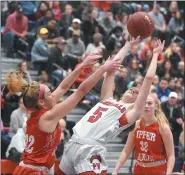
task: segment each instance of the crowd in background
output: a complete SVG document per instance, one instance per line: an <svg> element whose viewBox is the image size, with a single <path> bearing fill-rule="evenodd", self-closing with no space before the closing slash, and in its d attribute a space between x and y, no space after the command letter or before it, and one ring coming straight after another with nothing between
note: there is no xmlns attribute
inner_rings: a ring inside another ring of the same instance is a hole
<svg viewBox="0 0 185 175"><path fill-rule="evenodd" d="M138 46L132 47L129 53L125 58L122 64L124 67L115 73L115 84L114 93L115 97L120 98L127 89L134 86L140 87L152 56L152 51L157 37L165 41L165 49L158 59L158 70L150 90L158 95L163 110L170 123L174 138L174 143L177 147L179 144L184 152L184 140L182 139L182 133L184 122L184 50L185 46L184 25L184 12L183 8L184 2L173 1L169 2L127 2L115 1L103 2L93 1L87 2L47 1L3 1L1 4L1 37L2 45L8 58L16 58L18 57L24 60L18 65L18 69L22 72L25 79L31 84L33 80L29 73L29 69L33 69L38 71L39 82L46 83L52 90L73 70L80 65L82 60L89 54L102 54L102 59L91 68L85 69L80 75L72 87L74 89L78 87L81 82L93 72L97 70L106 59L110 55L114 56L124 44L129 36L127 29L127 21L130 14L139 11L144 11L152 17L155 23L155 30L152 36L140 42ZM13 94L2 86L3 90L1 101L2 120L5 126L10 126L10 130L5 140L8 144L4 146L6 149L10 142L20 139L19 148L24 148L24 137L25 121L29 117L22 101L21 94ZM88 110L98 102L103 78L102 78L90 93L82 100L86 105L86 110ZM65 141L64 136L68 140L72 131L71 129L74 124L69 124L69 132L65 128L66 122L62 121L60 126L64 128L61 138L62 146ZM5 156L8 158L10 150L14 151L11 143ZM21 153L23 149L16 150ZM180 155L181 159L185 158Z"/></svg>

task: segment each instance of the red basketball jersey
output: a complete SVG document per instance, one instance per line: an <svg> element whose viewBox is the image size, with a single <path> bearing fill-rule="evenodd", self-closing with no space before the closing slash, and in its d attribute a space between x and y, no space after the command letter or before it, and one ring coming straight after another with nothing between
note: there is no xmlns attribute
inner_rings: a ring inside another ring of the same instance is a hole
<svg viewBox="0 0 185 175"><path fill-rule="evenodd" d="M47 133L40 130L38 126L39 120L39 118L48 110L42 109L41 110L34 112L31 114L31 118L27 120L26 139L26 145L23 153L21 159L25 164L28 164L47 167L49 169L54 165L55 161L55 151L60 140L61 132L61 130L59 126L56 127L55 131L51 133Z"/></svg>
<svg viewBox="0 0 185 175"><path fill-rule="evenodd" d="M161 135L159 131L159 127L157 122L147 126L144 126L142 122L141 121L135 133L136 134L135 139L135 147L136 151L135 154L135 158L137 161L146 163L151 162L162 160L166 160L166 153L163 141Z"/></svg>

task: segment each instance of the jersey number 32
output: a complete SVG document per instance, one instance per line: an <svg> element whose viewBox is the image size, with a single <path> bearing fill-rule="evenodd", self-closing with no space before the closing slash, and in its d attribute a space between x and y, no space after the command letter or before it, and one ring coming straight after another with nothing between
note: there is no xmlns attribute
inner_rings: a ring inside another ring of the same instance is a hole
<svg viewBox="0 0 185 175"><path fill-rule="evenodd" d="M92 116L89 117L88 122L93 123L97 121L97 120L101 118L103 112L104 112L108 110L108 108L98 107L98 109L94 112Z"/></svg>

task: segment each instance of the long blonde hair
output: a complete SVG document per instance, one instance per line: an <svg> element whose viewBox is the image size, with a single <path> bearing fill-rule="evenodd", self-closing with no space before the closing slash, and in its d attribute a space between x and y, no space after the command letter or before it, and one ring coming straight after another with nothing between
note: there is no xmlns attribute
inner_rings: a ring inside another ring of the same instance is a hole
<svg viewBox="0 0 185 175"><path fill-rule="evenodd" d="M155 116L159 125L160 128L163 129L164 129L165 124L169 125L170 128L170 126L169 122L164 113L162 110L159 100L157 99L155 100L154 98L157 108L155 111Z"/></svg>
<svg viewBox="0 0 185 175"><path fill-rule="evenodd" d="M157 120L157 122L160 128L163 130L166 123L170 128L170 125L167 118L166 117L163 111L162 110L160 102L158 98L152 93L150 93L149 96L151 96L153 98L156 105L155 116ZM143 118L141 118L141 120L144 124L145 123Z"/></svg>

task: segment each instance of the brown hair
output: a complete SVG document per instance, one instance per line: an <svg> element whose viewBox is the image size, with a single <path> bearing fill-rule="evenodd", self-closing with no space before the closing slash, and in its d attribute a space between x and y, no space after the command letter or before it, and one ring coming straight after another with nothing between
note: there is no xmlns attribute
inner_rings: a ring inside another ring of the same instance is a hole
<svg viewBox="0 0 185 175"><path fill-rule="evenodd" d="M21 70L21 67L23 63L26 63L28 67L28 62L24 60L22 61L18 64L18 70Z"/></svg>
<svg viewBox="0 0 185 175"><path fill-rule="evenodd" d="M19 71L12 71L14 72L10 72L6 78L7 82L8 82L7 86L9 90L10 91L14 93L19 92L23 92L23 102L26 108L35 108L37 104L37 101L39 96L40 88L40 84L37 82L32 82L31 84L27 84L29 83L23 79L23 76L21 72Z"/></svg>

